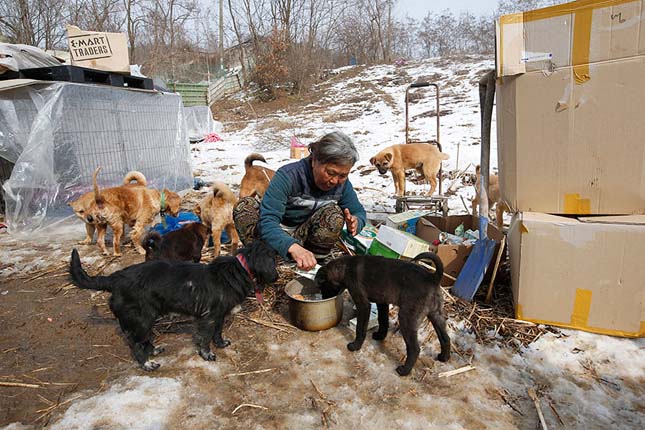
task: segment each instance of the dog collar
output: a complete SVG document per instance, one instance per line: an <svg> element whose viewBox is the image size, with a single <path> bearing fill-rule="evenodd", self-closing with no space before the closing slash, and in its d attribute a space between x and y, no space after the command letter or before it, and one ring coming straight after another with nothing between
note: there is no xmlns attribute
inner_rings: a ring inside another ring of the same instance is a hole
<svg viewBox="0 0 645 430"><path fill-rule="evenodd" d="M160 213L166 212L165 211L165 193L162 189L162 191L160 191Z"/></svg>
<svg viewBox="0 0 645 430"><path fill-rule="evenodd" d="M242 253L236 255L236 257L239 262L243 267L248 274L254 284L255 290L255 294L256 298L260 304L264 303L262 295L255 281L255 278L248 265L248 263Z"/></svg>

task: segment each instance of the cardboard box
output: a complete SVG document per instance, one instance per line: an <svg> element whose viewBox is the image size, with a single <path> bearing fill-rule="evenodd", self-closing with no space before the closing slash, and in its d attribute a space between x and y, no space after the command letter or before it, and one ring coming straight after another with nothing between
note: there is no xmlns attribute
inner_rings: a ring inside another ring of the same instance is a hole
<svg viewBox="0 0 645 430"><path fill-rule="evenodd" d="M642 0L629 2L580 1L523 13L499 17L497 28L497 68L499 76L497 88L497 123L498 161L502 196L514 211L541 212L559 214L645 214L645 156L645 126L640 109L636 109L645 98L645 5Z"/></svg>
<svg viewBox="0 0 645 430"><path fill-rule="evenodd" d="M508 234L513 292L517 318L529 321L611 335L642 338L645 334L645 266L642 259L645 254L645 216L586 217L570 218L544 214L526 212L515 215Z"/></svg>
<svg viewBox="0 0 645 430"><path fill-rule="evenodd" d="M416 224L419 218L430 213L430 211L426 210L411 210L403 212L388 216L386 220L386 225L393 228L413 234L416 234Z"/></svg>
<svg viewBox="0 0 645 430"><path fill-rule="evenodd" d="M298 159L305 158L310 155L309 154L309 148L305 146L299 147L294 146L290 147L290 158L293 159Z"/></svg>
<svg viewBox="0 0 645 430"><path fill-rule="evenodd" d="M75 26L68 25L67 30L69 51L72 65L107 71L125 73L129 74L130 70L129 55L126 35L122 33L112 33L88 31L84 31Z"/></svg>
<svg viewBox="0 0 645 430"><path fill-rule="evenodd" d="M479 218L469 215L445 216L447 217L427 215L418 220L416 228L416 235L422 239L430 243L439 239L439 233L444 232L453 233L458 226L463 223L465 229L479 230ZM444 265L444 272L452 278L457 278L467 259L472 249L472 245L459 244L455 245L451 244L441 244L436 247L436 252ZM495 257L499 251L499 244L503 235L494 224L489 223L487 231L487 236L497 242L494 255ZM453 285L455 281L445 276L441 284L445 286ZM486 276L492 275L493 265L490 265Z"/></svg>
<svg viewBox="0 0 645 430"><path fill-rule="evenodd" d="M416 236L396 229L388 226L382 225L379 230L375 240L374 239L367 253L371 255L381 255L390 258L413 258L422 252L426 252L431 248L429 243Z"/></svg>
<svg viewBox="0 0 645 430"><path fill-rule="evenodd" d="M368 224L355 236L351 236L344 227L341 233L341 240L357 254L367 254L367 252L378 233L378 228Z"/></svg>

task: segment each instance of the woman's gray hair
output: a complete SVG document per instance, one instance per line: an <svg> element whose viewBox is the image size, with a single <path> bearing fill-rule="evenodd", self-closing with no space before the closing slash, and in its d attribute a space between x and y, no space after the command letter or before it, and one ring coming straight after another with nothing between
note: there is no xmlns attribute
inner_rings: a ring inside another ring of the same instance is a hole
<svg viewBox="0 0 645 430"><path fill-rule="evenodd" d="M318 162L322 164L332 163L338 165L353 165L358 161L359 157L358 153L350 137L340 131L335 131L325 135L317 141L313 142L309 145L309 149L314 159Z"/></svg>

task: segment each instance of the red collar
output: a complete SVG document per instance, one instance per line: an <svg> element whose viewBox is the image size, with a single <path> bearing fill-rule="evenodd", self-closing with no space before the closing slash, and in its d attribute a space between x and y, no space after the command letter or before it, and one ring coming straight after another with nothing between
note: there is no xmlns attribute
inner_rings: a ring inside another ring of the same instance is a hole
<svg viewBox="0 0 645 430"><path fill-rule="evenodd" d="M256 298L261 305L264 303L263 298L255 280L255 278L248 265L248 263L245 258L243 254L240 253L236 255L237 259L246 271L253 282L255 287L255 294Z"/></svg>
<svg viewBox="0 0 645 430"><path fill-rule="evenodd" d="M240 253L236 255L237 259L246 271L251 279L251 280L255 281L255 278L249 267L247 262L246 259L243 254Z"/></svg>

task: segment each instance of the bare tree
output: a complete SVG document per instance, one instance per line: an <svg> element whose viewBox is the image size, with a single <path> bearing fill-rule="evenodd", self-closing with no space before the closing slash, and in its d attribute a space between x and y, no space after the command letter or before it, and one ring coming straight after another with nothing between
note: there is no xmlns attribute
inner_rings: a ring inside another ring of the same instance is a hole
<svg viewBox="0 0 645 430"><path fill-rule="evenodd" d="M49 49L60 46L65 34L63 20L65 3L57 0L0 0L0 31L10 42L28 44Z"/></svg>

